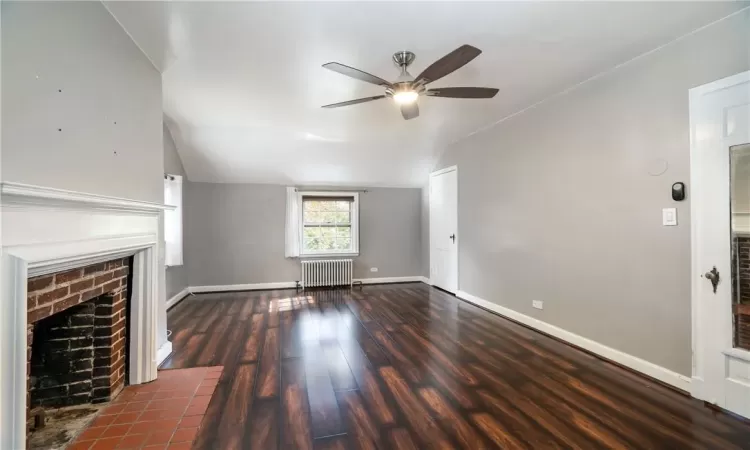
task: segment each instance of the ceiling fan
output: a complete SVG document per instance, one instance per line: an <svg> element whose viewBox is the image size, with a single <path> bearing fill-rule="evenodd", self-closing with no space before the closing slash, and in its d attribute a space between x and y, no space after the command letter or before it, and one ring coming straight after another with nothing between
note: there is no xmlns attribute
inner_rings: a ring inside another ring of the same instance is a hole
<svg viewBox="0 0 750 450"><path fill-rule="evenodd" d="M427 89L426 85L447 75L462 67L481 54L481 50L469 45L463 45L429 66L415 78L407 71L407 67L415 60L415 54L409 51L401 51L393 54L393 61L401 68L401 75L392 83L373 75L357 69L335 62L325 63L322 67L359 80L382 86L386 88L385 94L326 105L321 108L334 108L362 103L389 97L393 98L396 103L400 105L401 112L405 120L413 119L419 115L419 110L417 100L420 95L436 97L474 99L493 98L497 93L499 89L479 87L454 87Z"/></svg>

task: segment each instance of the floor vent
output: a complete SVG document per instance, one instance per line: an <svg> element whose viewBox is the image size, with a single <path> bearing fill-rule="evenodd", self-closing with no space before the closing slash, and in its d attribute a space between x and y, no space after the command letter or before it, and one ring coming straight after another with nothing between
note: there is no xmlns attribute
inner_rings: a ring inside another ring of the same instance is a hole
<svg viewBox="0 0 750 450"><path fill-rule="evenodd" d="M309 260L301 262L301 276L303 288L327 286L351 286L353 282L353 259L343 259L341 260Z"/></svg>

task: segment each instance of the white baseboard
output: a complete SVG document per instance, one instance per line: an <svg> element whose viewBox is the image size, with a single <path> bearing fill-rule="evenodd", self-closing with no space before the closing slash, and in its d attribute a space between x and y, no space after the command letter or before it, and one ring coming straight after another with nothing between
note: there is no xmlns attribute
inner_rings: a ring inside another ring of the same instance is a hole
<svg viewBox="0 0 750 450"><path fill-rule="evenodd" d="M162 363L173 351L171 342L167 341L158 349L157 354L157 367L162 364Z"/></svg>
<svg viewBox="0 0 750 450"><path fill-rule="evenodd" d="M167 311L169 309L180 301L191 293L188 287L187 287L182 290L166 301L166 307Z"/></svg>
<svg viewBox="0 0 750 450"><path fill-rule="evenodd" d="M257 283L249 284L219 285L191 286L186 289L191 293L220 292L254 290L290 289L296 287L296 282L291 281L289 282ZM408 277L392 277L372 278L354 279L354 282L360 282L363 284L402 283L411 282L424 282L426 277L414 276ZM168 301L168 309L170 305Z"/></svg>
<svg viewBox="0 0 750 450"><path fill-rule="evenodd" d="M431 281L428 277L420 276L422 277L418 277L420 282L430 285L432 285Z"/></svg>
<svg viewBox="0 0 750 450"><path fill-rule="evenodd" d="M517 312L459 290L455 294L460 298L497 313L510 319L521 323L542 332L560 339L622 365L637 371L687 392L691 392L691 378L631 355L612 348L526 315Z"/></svg>
<svg viewBox="0 0 750 450"><path fill-rule="evenodd" d="M251 290L261 290L282 289L295 288L297 284L293 281L289 282L258 283L248 284L220 285L191 286L188 288L191 293L216 292L238 291Z"/></svg>
<svg viewBox="0 0 750 450"><path fill-rule="evenodd" d="M355 279L354 282L360 282L363 284L372 284L395 283L420 282L423 277L417 276L410 276L408 277L391 277L373 278L369 278Z"/></svg>

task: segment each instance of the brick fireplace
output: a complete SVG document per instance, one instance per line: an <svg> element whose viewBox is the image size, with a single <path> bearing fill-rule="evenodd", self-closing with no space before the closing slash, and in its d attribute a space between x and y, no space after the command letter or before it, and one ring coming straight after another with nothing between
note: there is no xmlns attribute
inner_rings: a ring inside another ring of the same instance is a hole
<svg viewBox="0 0 750 450"><path fill-rule="evenodd" d="M123 385L148 383L156 379L158 364L171 353L171 343L167 340L161 215L169 207L161 204L2 181L0 185L0 247L0 449L23 449L27 447L27 418L30 407L81 402L102 402L116 395ZM99 408L96 404L69 407L88 410Z"/></svg>
<svg viewBox="0 0 750 450"><path fill-rule="evenodd" d="M114 398L124 386L126 381L127 352L128 288L130 258L119 258L113 260L51 274L28 278L27 286L27 427L33 428L34 420L29 411L36 407L47 408L106 402Z"/></svg>

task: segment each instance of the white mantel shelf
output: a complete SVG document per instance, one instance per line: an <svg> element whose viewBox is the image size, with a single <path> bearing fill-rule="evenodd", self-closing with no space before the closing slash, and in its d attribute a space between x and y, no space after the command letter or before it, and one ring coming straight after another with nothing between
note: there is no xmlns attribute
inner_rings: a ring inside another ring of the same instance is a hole
<svg viewBox="0 0 750 450"><path fill-rule="evenodd" d="M145 212L150 213L176 209L172 206L156 203L132 200L123 198L91 194L74 191L37 186L12 182L2 182L0 186L0 195L2 199L1 204L30 204L60 206L80 206L97 209L130 211L135 212Z"/></svg>
<svg viewBox="0 0 750 450"><path fill-rule="evenodd" d="M0 222L2 226L0 277L0 449L25 450L26 378L26 331L27 327L26 286L28 277L133 255L130 311L129 384L140 384L154 380L157 376L158 354L157 344L159 308L165 305L162 232L162 211L174 208L161 204L9 182L0 183Z"/></svg>

